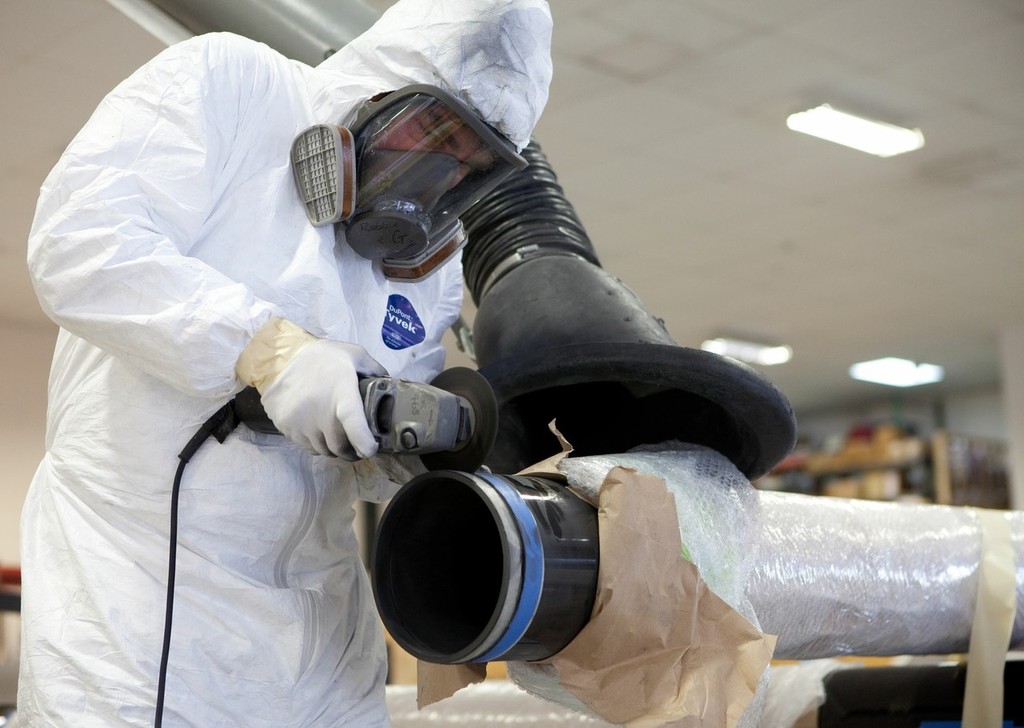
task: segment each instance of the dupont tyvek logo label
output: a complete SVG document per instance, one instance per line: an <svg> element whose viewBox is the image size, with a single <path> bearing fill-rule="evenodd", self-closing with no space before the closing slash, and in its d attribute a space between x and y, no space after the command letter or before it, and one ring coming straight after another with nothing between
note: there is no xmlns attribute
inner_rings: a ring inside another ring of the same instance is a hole
<svg viewBox="0 0 1024 728"><path fill-rule="evenodd" d="M398 294L392 294L388 299L382 330L382 340L388 348L397 350L407 348L421 343L425 337L424 327L411 302L403 296Z"/></svg>

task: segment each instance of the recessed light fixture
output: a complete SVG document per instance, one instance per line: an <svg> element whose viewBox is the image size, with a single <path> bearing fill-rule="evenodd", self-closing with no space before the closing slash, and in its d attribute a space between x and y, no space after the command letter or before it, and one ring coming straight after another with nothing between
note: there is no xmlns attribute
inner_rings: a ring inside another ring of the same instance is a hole
<svg viewBox="0 0 1024 728"><path fill-rule="evenodd" d="M893 357L862 362L852 365L849 370L850 376L858 380L899 387L910 387L942 381L944 375L943 367L934 364L918 363L905 359Z"/></svg>
<svg viewBox="0 0 1024 728"><path fill-rule="evenodd" d="M924 134L918 129L910 129L887 123L868 119L835 109L826 103L817 107L790 115L787 119L787 128L881 157L889 157L919 149L925 145Z"/></svg>
<svg viewBox="0 0 1024 728"><path fill-rule="evenodd" d="M787 363L792 357L792 348L784 345L771 345L725 337L720 337L704 341L701 345L701 349L707 351L737 359L745 362L769 366Z"/></svg>

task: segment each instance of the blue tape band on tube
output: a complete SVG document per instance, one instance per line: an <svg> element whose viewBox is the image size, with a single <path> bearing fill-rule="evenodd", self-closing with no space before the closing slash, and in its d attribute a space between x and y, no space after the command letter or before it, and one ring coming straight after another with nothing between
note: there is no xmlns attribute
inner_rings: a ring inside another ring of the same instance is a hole
<svg viewBox="0 0 1024 728"><path fill-rule="evenodd" d="M540 600L544 578L544 568L543 549L539 530L534 516L516 490L501 479L485 473L476 474L491 484L510 508L518 525L523 544L524 571L520 597L515 611L505 632L492 648L472 662L485 662L496 659L512 648L525 634L535 616Z"/></svg>

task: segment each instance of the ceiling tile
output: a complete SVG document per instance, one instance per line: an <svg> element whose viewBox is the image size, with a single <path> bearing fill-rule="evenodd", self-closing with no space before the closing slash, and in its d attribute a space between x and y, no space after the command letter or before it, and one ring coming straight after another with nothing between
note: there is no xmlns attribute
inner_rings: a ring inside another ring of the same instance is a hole
<svg viewBox="0 0 1024 728"><path fill-rule="evenodd" d="M688 55L698 55L729 44L749 33L752 29L748 23L727 17L690 3L681 3L676 0L635 0L610 5L594 14L619 36L630 35L659 40L677 48L682 53Z"/></svg>
<svg viewBox="0 0 1024 728"><path fill-rule="evenodd" d="M995 27L1003 20L1003 14L981 3L958 0L901 0L895 3L888 0L845 0L807 18L796 18L782 30L784 34L821 47L856 64L875 70L888 70L897 64L926 52L941 50L951 43Z"/></svg>
<svg viewBox="0 0 1024 728"><path fill-rule="evenodd" d="M1004 121L1019 124L1024 123L1024 28L1024 22L1008 22L1000 26L962 38L893 67L890 72L893 77L907 84L920 86L982 112L992 114Z"/></svg>

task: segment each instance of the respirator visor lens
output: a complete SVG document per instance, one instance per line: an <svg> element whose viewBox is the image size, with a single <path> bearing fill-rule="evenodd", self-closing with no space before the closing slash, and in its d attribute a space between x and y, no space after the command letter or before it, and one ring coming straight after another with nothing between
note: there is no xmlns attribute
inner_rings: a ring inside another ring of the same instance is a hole
<svg viewBox="0 0 1024 728"><path fill-rule="evenodd" d="M395 92L368 106L357 120L354 131L359 167L359 179L355 215L372 210L408 210L421 221L429 239L434 232L450 229L466 210L513 172L524 168L527 164L508 140L493 130L457 99L431 86L412 86ZM389 256L402 255L406 251L390 251Z"/></svg>

